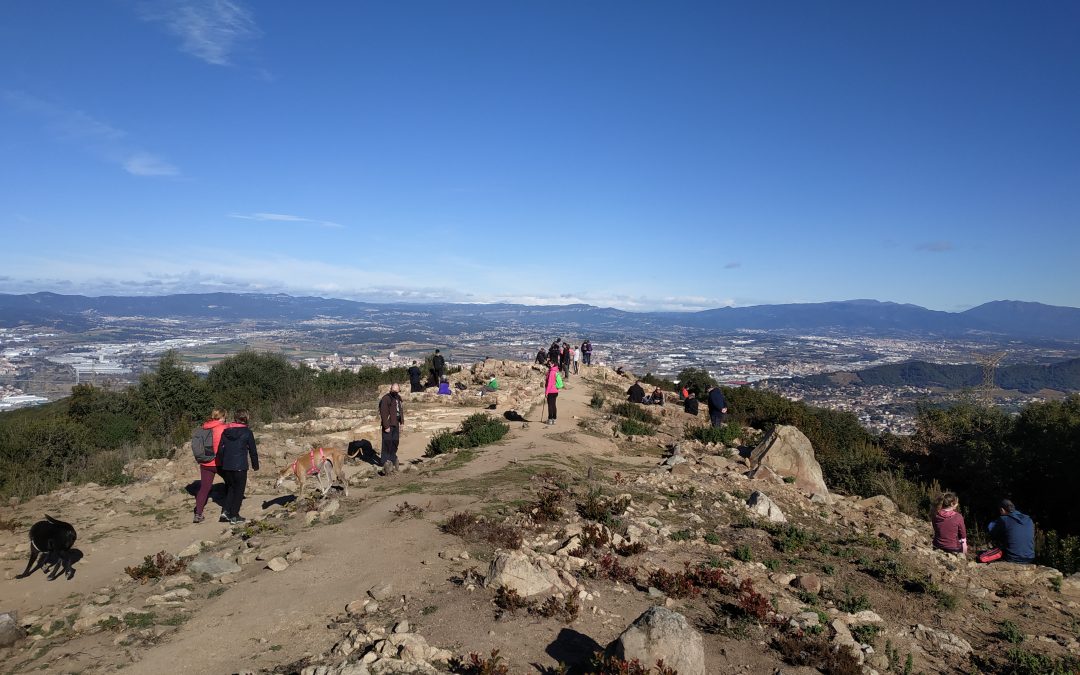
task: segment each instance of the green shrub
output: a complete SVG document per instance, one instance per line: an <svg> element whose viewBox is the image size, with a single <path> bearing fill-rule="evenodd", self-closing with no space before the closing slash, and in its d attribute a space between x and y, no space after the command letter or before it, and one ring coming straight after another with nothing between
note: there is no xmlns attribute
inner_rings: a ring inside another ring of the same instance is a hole
<svg viewBox="0 0 1080 675"><path fill-rule="evenodd" d="M999 634L1003 640L1012 644L1021 644L1024 640L1024 635L1017 625L1013 621L1006 619L1000 625Z"/></svg>
<svg viewBox="0 0 1080 675"><path fill-rule="evenodd" d="M457 449L478 447L496 442L502 439L509 431L508 425L483 413L477 413L465 419L457 432L448 431L437 434L430 440L425 454L430 457L450 452Z"/></svg>
<svg viewBox="0 0 1080 675"><path fill-rule="evenodd" d="M623 402L612 406L612 413L630 420L652 425L657 425L661 422L657 417L639 405L628 402Z"/></svg>
<svg viewBox="0 0 1080 675"><path fill-rule="evenodd" d="M602 409L603 406L606 400L602 394L598 392L594 392L590 400L590 407L597 410Z"/></svg>
<svg viewBox="0 0 1080 675"><path fill-rule="evenodd" d="M684 434L686 439L700 441L704 443L716 443L726 445L730 445L741 436L742 430L741 426L734 422L729 422L719 427L706 426L690 426L686 428Z"/></svg>
<svg viewBox="0 0 1080 675"><path fill-rule="evenodd" d="M705 369L691 368L687 368L678 373L677 378L679 382L679 388L684 387L695 394L698 398L702 398L709 390L717 385L715 379Z"/></svg>
<svg viewBox="0 0 1080 675"><path fill-rule="evenodd" d="M649 424L632 419L624 419L619 422L618 430L625 435L629 436L640 435L653 435L656 431L655 427Z"/></svg>
<svg viewBox="0 0 1080 675"><path fill-rule="evenodd" d="M752 549L747 545L740 545L734 550L733 555L734 558L743 562L748 562L752 561L753 557Z"/></svg>
<svg viewBox="0 0 1080 675"><path fill-rule="evenodd" d="M1006 653L1009 668L1008 672L1012 675L1074 675L1080 667L1080 659L1070 656L1065 656L1058 658L1047 655L1035 653L1019 647L1012 647Z"/></svg>

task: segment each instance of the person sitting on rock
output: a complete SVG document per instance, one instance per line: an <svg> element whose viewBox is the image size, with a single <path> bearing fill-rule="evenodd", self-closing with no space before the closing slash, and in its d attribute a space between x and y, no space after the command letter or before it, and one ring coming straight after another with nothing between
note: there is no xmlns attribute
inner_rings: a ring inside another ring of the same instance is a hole
<svg viewBox="0 0 1080 675"><path fill-rule="evenodd" d="M535 363L542 365L547 365L548 359L548 355L547 351L540 347L535 359Z"/></svg>
<svg viewBox="0 0 1080 675"><path fill-rule="evenodd" d="M1012 501L1004 498L999 504L999 517L988 524L988 530L991 537L1002 552L1002 559L1009 562L1025 564L1033 563L1035 555L1034 546L1034 524L1030 517L1018 511Z"/></svg>
<svg viewBox="0 0 1080 675"><path fill-rule="evenodd" d="M689 392L684 402L684 412L690 415L697 416L699 408L699 402L694 392Z"/></svg>
<svg viewBox="0 0 1080 675"><path fill-rule="evenodd" d="M643 403L645 396L645 392L639 381L634 381L636 382L627 389L628 400L633 403Z"/></svg>
<svg viewBox="0 0 1080 675"><path fill-rule="evenodd" d="M448 380L444 378L439 384L437 394L444 395L451 395L452 391Z"/></svg>
<svg viewBox="0 0 1080 675"><path fill-rule="evenodd" d="M952 553L966 554L967 550L966 528L964 518L958 511L958 496L951 492L946 492L938 499L932 518L934 531L933 548Z"/></svg>
<svg viewBox="0 0 1080 675"><path fill-rule="evenodd" d="M649 398L650 398L650 403L656 405L664 406L664 395L659 387L655 387Z"/></svg>

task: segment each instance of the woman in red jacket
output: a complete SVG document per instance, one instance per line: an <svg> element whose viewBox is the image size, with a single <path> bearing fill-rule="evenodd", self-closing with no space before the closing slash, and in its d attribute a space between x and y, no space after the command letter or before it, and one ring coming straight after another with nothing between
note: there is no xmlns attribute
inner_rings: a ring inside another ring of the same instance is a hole
<svg viewBox="0 0 1080 675"><path fill-rule="evenodd" d="M939 499L932 517L934 529L933 547L947 552L967 554L966 528L963 516L958 511L958 498L953 492L946 492Z"/></svg>
<svg viewBox="0 0 1080 675"><path fill-rule="evenodd" d="M193 523L199 523L204 521L203 511L217 472L217 456L210 460L199 464L200 474L200 484L195 503ZM210 420L203 424L201 428L212 430L213 448L216 455L220 442L222 433L226 427L226 411L219 409L213 409Z"/></svg>

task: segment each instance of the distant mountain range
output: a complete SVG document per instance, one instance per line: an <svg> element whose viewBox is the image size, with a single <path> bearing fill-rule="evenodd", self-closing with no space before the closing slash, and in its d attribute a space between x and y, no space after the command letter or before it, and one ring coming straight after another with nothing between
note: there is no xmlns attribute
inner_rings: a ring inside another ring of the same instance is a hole
<svg viewBox="0 0 1080 675"><path fill-rule="evenodd" d="M882 365L853 373L855 379L849 384L864 385L938 387L951 390L976 387L982 385L983 371L982 366L971 364L938 364L922 361L910 361L902 363ZM1066 392L1080 391L1080 359L1071 359L1047 365L1021 364L999 367L995 372L995 385L1003 389L1032 393L1045 389ZM796 378L801 382L814 387L832 387L836 385L835 373Z"/></svg>
<svg viewBox="0 0 1080 675"><path fill-rule="evenodd" d="M624 330L677 326L726 331L745 329L788 330L802 332L837 330L859 334L960 336L981 334L1007 337L1078 341L1080 337L1080 309L1031 302L995 301L959 313L936 311L910 304L864 300L722 308L693 312L631 312L582 304L547 306L504 304L451 304L373 303L278 294L189 294L162 296L98 297L36 293L21 295L0 294L0 327L38 326L77 331L98 325L104 317L129 317L195 319L221 321L244 319L271 322L292 322L326 318L398 324L416 324L453 330L455 325L462 330L511 322L528 326L575 326L588 329Z"/></svg>

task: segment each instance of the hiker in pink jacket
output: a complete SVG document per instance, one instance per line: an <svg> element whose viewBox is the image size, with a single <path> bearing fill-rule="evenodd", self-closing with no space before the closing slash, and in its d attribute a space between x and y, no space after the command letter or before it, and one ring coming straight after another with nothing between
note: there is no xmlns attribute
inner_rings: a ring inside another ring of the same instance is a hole
<svg viewBox="0 0 1080 675"><path fill-rule="evenodd" d="M967 554L966 528L964 518L957 510L958 506L958 498L953 492L946 492L939 499L933 514L932 519L934 530L933 547L947 552L954 553Z"/></svg>
<svg viewBox="0 0 1080 675"><path fill-rule="evenodd" d="M547 417L546 424L553 425L556 419L556 400L559 392L558 379L561 375L558 364L553 361L549 367L546 377L546 384L545 388L547 411Z"/></svg>

